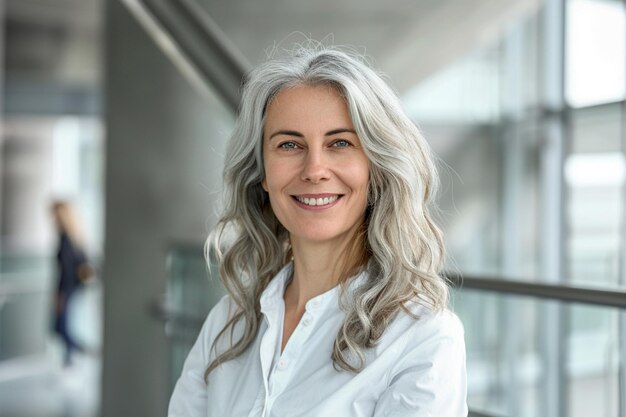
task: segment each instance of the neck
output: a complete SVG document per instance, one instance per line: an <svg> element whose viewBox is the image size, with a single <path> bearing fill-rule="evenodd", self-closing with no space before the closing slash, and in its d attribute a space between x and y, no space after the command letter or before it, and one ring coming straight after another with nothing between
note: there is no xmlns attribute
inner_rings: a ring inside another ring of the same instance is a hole
<svg viewBox="0 0 626 417"><path fill-rule="evenodd" d="M306 303L311 299L337 286L346 272L346 267L357 266L350 264L350 258L355 256L351 250L350 244L354 236L349 239L345 239L334 244L309 242L305 242L293 237L291 241L294 261L293 279L286 289L284 297L286 308L297 311L304 312Z"/></svg>

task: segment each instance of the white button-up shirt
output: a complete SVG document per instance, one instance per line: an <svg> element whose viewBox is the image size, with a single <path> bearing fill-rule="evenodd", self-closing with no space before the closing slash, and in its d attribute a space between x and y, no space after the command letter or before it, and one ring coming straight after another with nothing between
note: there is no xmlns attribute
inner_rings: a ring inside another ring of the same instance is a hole
<svg viewBox="0 0 626 417"><path fill-rule="evenodd" d="M260 300L263 317L257 336L245 352L235 359L224 363L212 371L207 385L203 379L204 371L216 354L211 348L213 341L232 313L232 305L227 295L210 312L187 359L170 401L168 417L458 417L467 416L465 351L463 326L455 314L448 310L434 314L425 303L416 304L411 310L419 316L417 320L402 312L391 322L375 347L366 350L364 369L358 373L334 369L331 357L334 342L345 316L338 303L339 291L336 287L310 300L301 320L289 339L284 351L280 352L284 319L284 291L291 276L292 264L288 264L269 284ZM217 345L222 353L226 347L227 338ZM364 273L352 281L352 286L365 278ZM240 336L242 329L239 325L234 340Z"/></svg>

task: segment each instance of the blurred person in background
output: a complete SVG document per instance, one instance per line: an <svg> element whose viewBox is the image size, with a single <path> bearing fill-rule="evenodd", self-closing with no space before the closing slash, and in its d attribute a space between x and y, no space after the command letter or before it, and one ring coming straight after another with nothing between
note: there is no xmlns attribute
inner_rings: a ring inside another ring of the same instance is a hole
<svg viewBox="0 0 626 417"><path fill-rule="evenodd" d="M93 278L93 271L87 261L78 219L73 207L68 201L55 201L52 205L52 212L58 235L58 249L57 253L58 273L58 280L53 301L54 311L54 330L62 339L65 349L63 362L65 367L71 365L73 352L78 351L85 351L70 332L68 312L73 296L78 288Z"/></svg>

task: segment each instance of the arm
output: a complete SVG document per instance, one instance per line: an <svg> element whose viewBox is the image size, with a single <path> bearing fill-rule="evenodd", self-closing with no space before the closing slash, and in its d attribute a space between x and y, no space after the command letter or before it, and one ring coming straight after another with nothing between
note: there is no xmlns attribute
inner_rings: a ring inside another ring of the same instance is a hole
<svg viewBox="0 0 626 417"><path fill-rule="evenodd" d="M468 412L466 401L466 363L463 325L453 313L446 312L424 328L420 328L420 333L414 333L415 337L409 342L402 358L391 370L389 386L379 399L376 406L374 417L466 417ZM424 333L429 334L424 338L417 336Z"/></svg>
<svg viewBox="0 0 626 417"><path fill-rule="evenodd" d="M204 380L204 372L210 361L209 352L215 336L221 329L224 323L223 316L223 310L227 309L227 297L224 297L211 311L204 323L197 339L185 361L181 375L176 384L170 400L168 411L168 417L195 417L206 416L207 410L207 386Z"/></svg>
<svg viewBox="0 0 626 417"><path fill-rule="evenodd" d="M62 235L60 242L60 247L57 259L58 259L58 268L59 278L57 291L60 293L65 295L69 293L74 289L75 285L73 273L74 265L74 251L69 239L66 235Z"/></svg>

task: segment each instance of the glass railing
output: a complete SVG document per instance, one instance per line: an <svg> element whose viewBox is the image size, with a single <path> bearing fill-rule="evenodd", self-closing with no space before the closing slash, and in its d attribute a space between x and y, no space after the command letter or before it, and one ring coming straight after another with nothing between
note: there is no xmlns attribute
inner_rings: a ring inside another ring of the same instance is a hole
<svg viewBox="0 0 626 417"><path fill-rule="evenodd" d="M0 257L0 362L21 356L41 354L45 351L47 337L50 331L51 305L51 279L53 271L54 260L49 257L38 254L14 254L2 253Z"/></svg>
<svg viewBox="0 0 626 417"><path fill-rule="evenodd" d="M553 416L584 417L589 416L619 417L620 371L620 323L624 313L619 308L548 301L526 296L508 295L468 289L457 291L453 307L464 323L466 335L468 378L468 400L470 408L491 416L530 417Z"/></svg>
<svg viewBox="0 0 626 417"><path fill-rule="evenodd" d="M0 274L5 275L4 274L34 272L39 274L48 272L55 261L50 256L46 256L38 253L16 253L0 252Z"/></svg>

